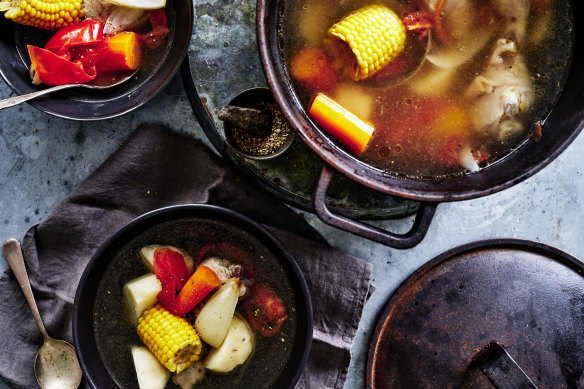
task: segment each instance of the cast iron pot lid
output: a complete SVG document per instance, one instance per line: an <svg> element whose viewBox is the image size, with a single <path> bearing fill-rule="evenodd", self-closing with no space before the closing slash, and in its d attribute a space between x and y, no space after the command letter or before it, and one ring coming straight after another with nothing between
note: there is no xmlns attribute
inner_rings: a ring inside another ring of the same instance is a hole
<svg viewBox="0 0 584 389"><path fill-rule="evenodd" d="M368 388L492 388L493 386L473 360L481 350L492 341L499 343L538 388L584 388L584 263L560 250L539 243L517 240L489 240L468 244L443 253L420 268L401 285L388 302L374 332L369 351L366 382Z"/></svg>

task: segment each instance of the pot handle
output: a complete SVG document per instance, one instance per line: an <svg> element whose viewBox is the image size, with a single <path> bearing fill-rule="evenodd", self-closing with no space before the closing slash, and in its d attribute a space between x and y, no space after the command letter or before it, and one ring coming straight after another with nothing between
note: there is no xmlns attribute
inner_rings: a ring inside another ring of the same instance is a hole
<svg viewBox="0 0 584 389"><path fill-rule="evenodd" d="M360 222L341 216L332 213L326 206L326 192L331 181L334 171L329 165L324 163L313 198L313 203L316 213L322 221L330 225L365 238L397 249L407 249L415 246L422 241L429 227L432 220L438 204L434 203L422 202L419 207L412 228L407 232L403 234L397 234Z"/></svg>

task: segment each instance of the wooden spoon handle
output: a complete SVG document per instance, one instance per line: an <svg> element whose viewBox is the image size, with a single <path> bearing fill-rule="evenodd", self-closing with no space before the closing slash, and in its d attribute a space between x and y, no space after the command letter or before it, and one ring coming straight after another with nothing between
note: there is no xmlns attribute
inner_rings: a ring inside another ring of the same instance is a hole
<svg viewBox="0 0 584 389"><path fill-rule="evenodd" d="M44 340L50 339L46 331L36 304L27 273L21 248L20 243L15 239L9 239L2 245L2 251L20 286L30 307L36 322L40 330Z"/></svg>

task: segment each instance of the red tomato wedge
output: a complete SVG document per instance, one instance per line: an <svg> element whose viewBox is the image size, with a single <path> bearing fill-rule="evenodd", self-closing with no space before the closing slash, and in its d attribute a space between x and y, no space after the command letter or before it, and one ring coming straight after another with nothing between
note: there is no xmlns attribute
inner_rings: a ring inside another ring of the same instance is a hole
<svg viewBox="0 0 584 389"><path fill-rule="evenodd" d="M245 300L244 307L248 320L253 329L259 332L261 336L267 337L276 335L280 330L284 322L287 318L287 314L284 306L280 298L275 291L265 284L259 283L255 283L250 289L250 296Z"/></svg>

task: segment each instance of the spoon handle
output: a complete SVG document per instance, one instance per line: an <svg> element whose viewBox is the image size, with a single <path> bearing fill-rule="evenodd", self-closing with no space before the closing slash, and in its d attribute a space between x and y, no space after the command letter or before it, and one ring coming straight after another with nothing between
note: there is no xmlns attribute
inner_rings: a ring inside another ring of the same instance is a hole
<svg viewBox="0 0 584 389"><path fill-rule="evenodd" d="M36 304L27 273L21 248L20 243L15 239L9 239L3 244L2 248L4 255L18 282L32 311L33 315L42 335L45 340L50 338L46 331Z"/></svg>
<svg viewBox="0 0 584 389"><path fill-rule="evenodd" d="M6 99L0 101L0 110L14 106L35 98L57 91L74 87L80 86L82 84L67 84L63 85L60 85L34 92Z"/></svg>

